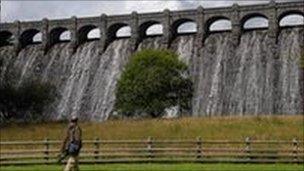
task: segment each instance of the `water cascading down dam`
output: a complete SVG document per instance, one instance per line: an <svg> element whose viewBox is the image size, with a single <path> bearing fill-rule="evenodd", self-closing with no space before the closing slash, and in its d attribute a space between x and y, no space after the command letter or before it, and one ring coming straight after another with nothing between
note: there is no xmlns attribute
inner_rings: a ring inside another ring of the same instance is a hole
<svg viewBox="0 0 304 171"><path fill-rule="evenodd" d="M279 23L284 17L294 13L304 16L304 2L298 2L276 3L272 1L268 4L242 6L234 5L230 7L205 9L201 7L194 10L174 11L164 10L163 12L138 14L134 12L130 15L120 15L108 16L104 14L99 17L52 20L44 19L40 21L5 23L0 24L0 57L3 61L3 66L0 73L0 79L11 72L17 72L18 84L23 84L28 78L38 78L51 82L56 85L60 96L52 105L45 109L44 116L53 120L64 119L74 112L79 113L81 118L87 120L106 120L113 112L113 107L115 100L115 88L118 79L131 54L141 49L148 48L168 48L178 53L181 59L189 65L189 73L193 79L195 89L193 98L191 116L251 115L268 114L304 114L304 73L299 61L304 57L304 26L282 28ZM268 29L245 30L244 25L247 20L257 16L268 19ZM219 32L212 32L209 27L218 19L228 19L231 23L231 30ZM181 35L177 31L180 25L190 21L195 22L197 26L197 33ZM150 37L146 33L146 29L155 24L162 24L163 35ZM116 31L125 26L129 26L131 30L131 36L127 38L117 38ZM100 31L100 38L95 40L88 40L88 33L97 27ZM71 34L71 39L67 41L60 41L61 34L68 30ZM42 37L42 42L34 42L33 37L40 33Z"/></svg>

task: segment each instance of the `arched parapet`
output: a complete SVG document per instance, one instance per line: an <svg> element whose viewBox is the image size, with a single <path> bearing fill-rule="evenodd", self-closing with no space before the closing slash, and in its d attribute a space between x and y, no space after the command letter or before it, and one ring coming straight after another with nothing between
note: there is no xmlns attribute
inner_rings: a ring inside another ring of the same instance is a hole
<svg viewBox="0 0 304 171"><path fill-rule="evenodd" d="M182 25L187 23L191 23L195 24L195 30L197 26L196 21L195 19L191 18L180 18L178 19L173 21L171 27L173 37L171 38L173 39L179 34L179 30L178 30L181 25L182 27Z"/></svg>
<svg viewBox="0 0 304 171"><path fill-rule="evenodd" d="M72 36L72 32L76 32L75 23L75 21L71 19L66 19L62 20L53 20L49 21L48 30L49 31L50 45L51 46L55 45L56 43L63 42L71 41L72 40ZM64 41L61 37L62 33L63 34L67 32L69 32L69 38L65 38ZM73 34L73 35L77 35L75 34ZM76 38L73 39L76 40Z"/></svg>
<svg viewBox="0 0 304 171"><path fill-rule="evenodd" d="M8 32L12 34L13 38L13 43L15 51L15 55L19 55L18 54L21 49L20 37L21 27L21 22L17 20L13 23L7 23L1 24L0 31ZM8 35L7 32L6 35Z"/></svg>
<svg viewBox="0 0 304 171"><path fill-rule="evenodd" d="M43 23L39 21L34 21L32 22L20 22L20 33L24 32L24 31L33 29L38 30L41 32L43 28Z"/></svg>
<svg viewBox="0 0 304 171"><path fill-rule="evenodd" d="M81 44L89 40L91 40L91 37L88 35L92 32L90 31L94 31L99 30L99 32L94 32L94 35L94 39L99 38L101 37L101 33L102 29L100 28L101 26L101 22L100 17L91 17L87 18L81 18L77 19L77 28L78 44ZM95 35L95 34L99 34L97 35Z"/></svg>
<svg viewBox="0 0 304 171"><path fill-rule="evenodd" d="M246 22L246 20L247 20L254 17L261 17L270 18L270 15L268 10L262 9L264 10L250 10L248 11L242 10L239 12L240 22Z"/></svg>
<svg viewBox="0 0 304 171"><path fill-rule="evenodd" d="M118 30L119 30L124 27L129 26L130 26L129 23L121 22L119 23L115 23L111 25L110 24L107 28L107 33L106 37L107 37L106 43L107 45L114 41L114 40L118 38L117 35Z"/></svg>
<svg viewBox="0 0 304 171"><path fill-rule="evenodd" d="M152 22L155 23L163 23L164 21L163 17L163 13L155 13L152 15L148 13L149 14L138 14L139 18L138 16L138 26L144 25Z"/></svg>
<svg viewBox="0 0 304 171"><path fill-rule="evenodd" d="M269 0L271 1L267 4L248 5L244 6L239 6L239 18L242 25L249 19L256 17L261 17L266 18L270 20L274 17L276 16L276 2L273 0Z"/></svg>
<svg viewBox="0 0 304 171"><path fill-rule="evenodd" d="M279 12L278 13L278 21L282 20L283 18L289 15L294 15L292 14L300 15L304 17L304 9L302 10L282 10Z"/></svg>
<svg viewBox="0 0 304 171"><path fill-rule="evenodd" d="M65 28L69 30L73 30L74 29L75 21L71 19L63 19L61 20L49 20L48 25L48 27L49 31L50 31L56 28Z"/></svg>
<svg viewBox="0 0 304 171"><path fill-rule="evenodd" d="M116 35L118 31L119 30L124 27L129 26L129 24L127 23L123 23L124 22L120 23L116 23L111 25L107 28L108 32L107 30L107 36L109 40L114 39L118 38L117 37L117 35Z"/></svg>
<svg viewBox="0 0 304 171"><path fill-rule="evenodd" d="M231 30L231 19L229 15L228 16L222 15L205 15L204 17L204 21L202 29L203 29L202 33L198 33L201 34L203 34L201 42L202 42L203 45L206 39L207 39L210 34L217 32L230 32ZM226 21L229 26L225 29L216 30L212 30L211 27L212 25L222 21Z"/></svg>
<svg viewBox="0 0 304 171"><path fill-rule="evenodd" d="M171 29L170 29L172 33L172 40L175 39L178 34L194 33L197 32L197 26L200 22L197 21L197 11L193 10L185 10L183 11L176 11L172 12L171 17ZM186 25L188 27L182 27Z"/></svg>
<svg viewBox="0 0 304 171"><path fill-rule="evenodd" d="M155 13L152 18L151 14L139 14L138 23L138 29L139 39L140 41L144 39L149 36L147 33L148 29L149 29L155 25L163 25L163 24L165 21L163 17L163 13ZM156 33L155 35L157 35Z"/></svg>
<svg viewBox="0 0 304 171"><path fill-rule="evenodd" d="M151 26L161 24L162 22L154 20L149 20L151 21L147 21L145 22L140 24L139 26L139 30L140 40L142 40L150 35L147 34L147 31Z"/></svg>
<svg viewBox="0 0 304 171"><path fill-rule="evenodd" d="M41 43L42 41L43 40L39 40L35 41L34 38L37 34L41 33L41 31L37 29L31 28L32 29L28 29L21 32L19 39L21 47L21 49L24 48L29 45L34 44Z"/></svg>
<svg viewBox="0 0 304 171"><path fill-rule="evenodd" d="M282 9L278 14L278 21L277 21L279 24L280 25L282 20L286 17L293 15L297 15L303 17L299 19L303 21L301 22L304 23L304 9L302 10L298 10L292 9L294 10L286 10L282 11Z"/></svg>
<svg viewBox="0 0 304 171"><path fill-rule="evenodd" d="M69 31L68 28L62 27L55 27L57 28L52 28L50 31L49 36L50 34L50 47L51 47L56 44L60 42L69 41L67 40L62 40L61 35L65 32Z"/></svg>
<svg viewBox="0 0 304 171"><path fill-rule="evenodd" d="M49 22L48 30L49 34L50 47L54 46L56 43L72 41L72 37L73 35L76 36L75 32L78 32L75 30L77 30L75 22L75 20L70 19L66 19L62 21L60 20L53 20ZM64 34L70 34L65 36L67 37L63 39L62 36ZM77 38L73 38L73 40L77 40ZM74 34L72 33L73 31L74 33Z"/></svg>
<svg viewBox="0 0 304 171"><path fill-rule="evenodd" d="M241 13L240 18L240 23L241 31L245 31L246 30L245 26L246 22L250 21L251 19L258 18L262 18L268 21L269 19L268 15L266 13L252 12L253 13L248 12L246 13ZM266 29L268 27L267 25Z"/></svg>
<svg viewBox="0 0 304 171"><path fill-rule="evenodd" d="M107 22L107 26L109 26L106 28L109 28L113 26L116 27L117 25L124 24L124 26L131 26L132 24L132 16L130 15L116 15L114 16L107 16L106 18Z"/></svg>
<svg viewBox="0 0 304 171"><path fill-rule="evenodd" d="M16 36L18 37L18 34L20 26L19 27L20 23L21 22L17 21L14 23L1 23L0 30L0 32L4 32L1 34L8 35L5 33L9 33L13 35L13 37L17 37ZM1 36L0 38L1 40Z"/></svg>
<svg viewBox="0 0 304 171"><path fill-rule="evenodd" d="M74 16L68 19L56 20L50 20L48 23L48 27L50 38L50 42L51 46L59 42L62 42L62 40L60 40L60 35L66 31L69 31L69 40L71 43L71 51L74 53L78 46L78 34L77 36L78 30L78 21L77 17ZM63 40L66 41L68 40ZM53 37L54 36L56 37Z"/></svg>
<svg viewBox="0 0 304 171"><path fill-rule="evenodd" d="M78 41L79 44L83 44L83 43L88 41L89 39L89 34L92 30L97 29L99 29L97 25L89 24L91 25L86 25L79 28L78 31L78 39L79 43ZM99 35L100 37L100 32Z"/></svg>
<svg viewBox="0 0 304 171"><path fill-rule="evenodd" d="M276 4L277 10L278 21L279 21L286 16L292 14L296 14L304 16L304 10L303 5L304 7L304 1L298 1L296 2L282 3L278 3Z"/></svg>
<svg viewBox="0 0 304 171"><path fill-rule="evenodd" d="M184 10L182 11L176 11L172 12L171 17L171 18L173 22L179 20L186 18L187 19L194 21L196 20L196 11L194 10Z"/></svg>
<svg viewBox="0 0 304 171"><path fill-rule="evenodd" d="M77 18L77 28L78 30L83 27L90 25L93 25L98 26L96 25L100 22L100 18L98 17L88 17L84 18Z"/></svg>
<svg viewBox="0 0 304 171"><path fill-rule="evenodd" d="M43 35L42 36L43 30L43 26L42 22L38 22L38 21L36 22L20 22L19 27L18 36L17 36L20 43L19 47L19 51L20 50L25 47L32 44L42 43L42 39ZM33 38L36 36L36 38L38 33L39 35L38 41Z"/></svg>
<svg viewBox="0 0 304 171"><path fill-rule="evenodd" d="M0 33L0 47L4 46L13 45L14 37L13 33L12 33L9 31L5 30L1 30Z"/></svg>
<svg viewBox="0 0 304 171"><path fill-rule="evenodd" d="M13 31L16 27L14 23L1 23L0 31L5 31L6 30L11 32L12 29Z"/></svg>
<svg viewBox="0 0 304 171"><path fill-rule="evenodd" d="M147 20L143 22L138 26L138 40L137 45L141 43L144 39L146 39L150 37L158 37L163 36L163 28L162 21L158 20Z"/></svg>
<svg viewBox="0 0 304 171"><path fill-rule="evenodd" d="M229 21L230 23L230 28L231 26L231 20L230 16L220 15L213 15L215 16L210 16L205 18L205 22L206 21L204 25L204 29L206 34L208 35L208 34L212 33L211 27L212 25L213 24L218 21L223 20ZM226 29L224 30L220 30L223 31L231 31L231 29Z"/></svg>

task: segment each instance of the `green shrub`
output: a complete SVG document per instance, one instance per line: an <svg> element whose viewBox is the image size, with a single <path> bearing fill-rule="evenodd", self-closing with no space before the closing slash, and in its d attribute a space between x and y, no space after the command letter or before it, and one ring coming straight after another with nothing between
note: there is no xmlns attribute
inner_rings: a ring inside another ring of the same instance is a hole
<svg viewBox="0 0 304 171"><path fill-rule="evenodd" d="M0 87L0 111L3 115L1 119L4 120L10 120L12 119L24 121L31 121L34 119L41 119L44 109L55 100L56 96L56 90L55 86L51 85L50 83L38 81L32 81L27 82L18 87L10 84L2 84Z"/></svg>
<svg viewBox="0 0 304 171"><path fill-rule="evenodd" d="M120 115L127 116L147 116L158 117L164 114L164 110L169 107L176 106L178 105L182 111L186 111L190 109L190 103L192 95L192 82L186 75L187 65L180 61L175 53L167 50L149 50L151 49L138 52L132 56L130 61L122 74L117 86L115 108Z"/></svg>
<svg viewBox="0 0 304 171"><path fill-rule="evenodd" d="M0 123L5 122L18 120L23 121L31 121L34 119L40 119L45 108L55 100L57 93L55 86L47 82L43 82L39 80L34 79L30 79L26 82L18 86L16 78L14 75L16 73L5 74L4 78L0 79ZM3 60L0 59L0 73L3 65Z"/></svg>

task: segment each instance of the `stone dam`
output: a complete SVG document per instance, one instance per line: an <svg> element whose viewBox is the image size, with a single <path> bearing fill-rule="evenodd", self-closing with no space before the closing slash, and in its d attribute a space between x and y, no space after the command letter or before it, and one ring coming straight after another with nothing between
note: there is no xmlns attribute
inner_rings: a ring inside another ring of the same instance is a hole
<svg viewBox="0 0 304 171"><path fill-rule="evenodd" d="M283 27L279 25L281 19L290 14L299 14L304 16L303 2L276 3L272 2L270 4L243 6L233 5L233 7L205 9L201 7L195 10L177 11L166 10L159 13L138 14L134 12L130 15L108 16L104 14L99 17L85 18L76 18L57 20L48 20L28 22L0 23L0 57L3 61L3 65L0 71L0 79L4 78L6 74L17 71L16 79L20 85L30 78L37 78L54 83L60 95L52 105L45 109L44 116L52 120L59 120L67 118L72 113L78 113L82 120L103 121L110 117L114 111L115 93L116 82L133 52L148 48L167 48L176 52L189 67L188 71L194 83L194 96L192 100L191 116L207 116L285 114L304 114L304 70L300 61L304 54L304 26ZM265 17L269 22L268 28L244 30L244 23L249 19L258 16ZM231 23L231 29L223 31L210 31L210 25L220 19L228 19ZM181 24L191 21L197 23L197 32L189 34L178 34L177 29ZM162 24L163 28L163 35L148 36L145 31L155 23ZM115 33L122 27L127 25L131 27L131 37L117 38ZM87 34L94 28L100 28L100 38L92 40L87 39ZM60 41L59 37L66 29L71 32L71 41ZM34 42L33 37L39 32L43 34L41 42ZM15 41L7 41L13 36Z"/></svg>

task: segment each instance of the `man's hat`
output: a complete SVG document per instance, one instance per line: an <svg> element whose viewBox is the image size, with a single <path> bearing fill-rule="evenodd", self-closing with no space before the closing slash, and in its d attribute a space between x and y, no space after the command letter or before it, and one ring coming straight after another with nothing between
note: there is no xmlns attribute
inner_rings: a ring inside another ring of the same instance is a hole
<svg viewBox="0 0 304 171"><path fill-rule="evenodd" d="M73 114L71 120L73 122L79 121L78 120L78 119L77 115Z"/></svg>

